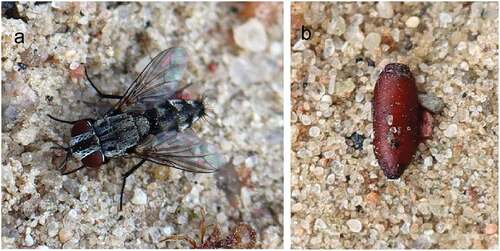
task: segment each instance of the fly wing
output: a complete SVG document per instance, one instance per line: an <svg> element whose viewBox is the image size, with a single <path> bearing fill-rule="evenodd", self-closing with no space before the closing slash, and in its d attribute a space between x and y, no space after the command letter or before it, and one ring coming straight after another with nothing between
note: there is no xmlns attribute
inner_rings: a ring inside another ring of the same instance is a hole
<svg viewBox="0 0 500 251"><path fill-rule="evenodd" d="M114 110L122 112L133 110L138 110L142 111L150 108L155 104L163 101L173 96L177 90L178 86L178 82L182 77L187 65L188 59L188 55L185 49L178 47L172 47L161 52L149 63L133 83L129 87L119 102L115 105Z"/></svg>
<svg viewBox="0 0 500 251"><path fill-rule="evenodd" d="M206 173L215 172L227 162L214 145L205 142L195 135L195 134L190 128L181 132L173 131L160 133L155 135L151 135L148 139L136 148L133 157L141 158L158 164L170 166L182 170L191 172Z"/></svg>

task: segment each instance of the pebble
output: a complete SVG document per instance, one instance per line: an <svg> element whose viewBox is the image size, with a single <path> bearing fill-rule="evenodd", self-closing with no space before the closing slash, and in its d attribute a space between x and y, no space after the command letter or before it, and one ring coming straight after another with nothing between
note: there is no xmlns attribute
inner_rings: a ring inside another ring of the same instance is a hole
<svg viewBox="0 0 500 251"><path fill-rule="evenodd" d="M78 214L77 210L73 209L70 209L72 210L69 210L67 216L68 214L68 216L71 220L75 220L78 216Z"/></svg>
<svg viewBox="0 0 500 251"><path fill-rule="evenodd" d="M248 208L250 208L252 204L252 192L246 187L242 187L240 191L240 197L243 207Z"/></svg>
<svg viewBox="0 0 500 251"><path fill-rule="evenodd" d="M188 222L188 218L187 213L181 213L183 214L178 214L177 221L177 222L179 225L183 225L187 223Z"/></svg>
<svg viewBox="0 0 500 251"><path fill-rule="evenodd" d="M71 63L70 64L69 66L70 70L76 70L78 67L79 69L79 67L81 63L77 61L75 61Z"/></svg>
<svg viewBox="0 0 500 251"><path fill-rule="evenodd" d="M134 194L131 200L132 203L136 205L143 205L147 203L147 194L140 189L138 188L137 187L134 191Z"/></svg>
<svg viewBox="0 0 500 251"><path fill-rule="evenodd" d="M431 156L427 157L424 159L424 166L428 167L432 166L433 162L433 160Z"/></svg>
<svg viewBox="0 0 500 251"><path fill-rule="evenodd" d="M469 66L467 62L463 61L459 64L461 70L467 71L469 70Z"/></svg>
<svg viewBox="0 0 500 251"><path fill-rule="evenodd" d="M61 243L64 243L71 239L72 235L73 237L73 232L70 230L66 228L62 228L59 232L59 239Z"/></svg>
<svg viewBox="0 0 500 251"><path fill-rule="evenodd" d="M389 2L379 2L377 5L377 10L379 17L384 18L392 18L394 14L393 7L392 9L392 4Z"/></svg>
<svg viewBox="0 0 500 251"><path fill-rule="evenodd" d="M357 92L355 96L355 100L357 103L361 103L364 99L364 93L358 92L358 94Z"/></svg>
<svg viewBox="0 0 500 251"><path fill-rule="evenodd" d="M487 224L484 229L484 233L488 235L496 234L498 230L498 225L496 224Z"/></svg>
<svg viewBox="0 0 500 251"><path fill-rule="evenodd" d="M303 125L310 125L312 121L310 116L305 114L301 114L299 117L299 119Z"/></svg>
<svg viewBox="0 0 500 251"><path fill-rule="evenodd" d="M335 87L334 95L338 97L340 97L344 98L349 97L354 90L355 89L355 85L352 79L350 78L348 79L340 82L336 82Z"/></svg>
<svg viewBox="0 0 500 251"><path fill-rule="evenodd" d="M381 38L380 34L373 32L367 35L364 40L363 45L368 51L372 51L378 48L379 48L381 42Z"/></svg>
<svg viewBox="0 0 500 251"><path fill-rule="evenodd" d="M234 33L234 39L237 45L241 47L250 51L257 52L263 51L267 48L268 40L265 27L258 19L252 18L245 23L239 26L235 27L233 31Z"/></svg>
<svg viewBox="0 0 500 251"><path fill-rule="evenodd" d="M335 183L335 174L331 173L333 174L328 175L328 177L326 179L326 183L329 185L331 185Z"/></svg>
<svg viewBox="0 0 500 251"><path fill-rule="evenodd" d="M365 37L364 34L357 25L351 24L346 31L344 35L345 38L350 42L354 44L358 44L362 42L363 41Z"/></svg>
<svg viewBox="0 0 500 251"><path fill-rule="evenodd" d="M14 139L19 142L23 145L28 145L34 142L37 136L39 129L34 127L30 127L28 128L24 128L15 134L14 135Z"/></svg>
<svg viewBox="0 0 500 251"><path fill-rule="evenodd" d="M346 223L349 228L351 232L357 233L361 231L362 229L362 224L359 220L355 219L349 219Z"/></svg>
<svg viewBox="0 0 500 251"><path fill-rule="evenodd" d="M309 136L313 137L314 138L319 136L320 134L320 129L318 127L314 126L310 128L309 131Z"/></svg>
<svg viewBox="0 0 500 251"><path fill-rule="evenodd" d="M175 233L175 230L173 226L171 225L168 225L164 226L161 230L162 234L165 236L170 236Z"/></svg>
<svg viewBox="0 0 500 251"><path fill-rule="evenodd" d="M33 237L29 234L28 233L25 237L25 241L24 242L26 246L30 246L34 245L34 241Z"/></svg>
<svg viewBox="0 0 500 251"><path fill-rule="evenodd" d="M330 77L328 86L327 91L329 95L330 93L330 95L335 93L336 81L336 76L335 74L331 74Z"/></svg>
<svg viewBox="0 0 500 251"><path fill-rule="evenodd" d="M332 14L332 19L329 24L327 28L327 33L331 35L341 36L346 30L346 25L345 21L342 16L334 14L333 16Z"/></svg>
<svg viewBox="0 0 500 251"><path fill-rule="evenodd" d="M334 54L335 50L335 46L333 40L330 38L326 39L325 39L324 43L323 56L324 58L328 58L332 56Z"/></svg>
<svg viewBox="0 0 500 251"><path fill-rule="evenodd" d="M245 159L245 166L251 168L252 168L258 164L259 160L257 155L253 155Z"/></svg>
<svg viewBox="0 0 500 251"><path fill-rule="evenodd" d="M314 227L314 229L318 230L319 229L325 229L327 228L327 224L321 219L317 219L315 222Z"/></svg>
<svg viewBox="0 0 500 251"><path fill-rule="evenodd" d="M419 18L415 16L413 16L409 18L408 19L405 24L409 28L414 28L418 27L418 26L420 22Z"/></svg>
<svg viewBox="0 0 500 251"><path fill-rule="evenodd" d="M323 176L324 172L324 168L320 166L315 166L317 167L313 168L312 172L315 176L319 178Z"/></svg>
<svg viewBox="0 0 500 251"><path fill-rule="evenodd" d="M116 238L121 238L126 234L126 230L120 226L119 225L115 225L115 226L112 231L113 236L118 237Z"/></svg>
<svg viewBox="0 0 500 251"><path fill-rule="evenodd" d="M443 27L447 27L449 23L453 22L452 21L452 18L450 14L446 12L441 12L439 15L440 26Z"/></svg>
<svg viewBox="0 0 500 251"><path fill-rule="evenodd" d="M295 44L292 49L295 51L302 51L306 49L306 46L305 41L307 40L299 39Z"/></svg>
<svg viewBox="0 0 500 251"><path fill-rule="evenodd" d="M380 200L380 196L379 193L375 192L370 192L370 193L366 195L366 199L367 203L374 204L378 204Z"/></svg>
<svg viewBox="0 0 500 251"><path fill-rule="evenodd" d="M482 12L484 8L484 4L483 4L480 2L475 2L471 4L471 8L470 15L471 18L479 18L481 16L481 12Z"/></svg>
<svg viewBox="0 0 500 251"><path fill-rule="evenodd" d="M435 228L436 232L441 234L442 232L443 234L446 229L446 224L445 224L441 222L440 222L436 224Z"/></svg>
<svg viewBox="0 0 500 251"><path fill-rule="evenodd" d="M361 149L363 148L363 144L365 137L365 136L356 132L355 131L352 135L351 133L350 139L351 139L353 143L353 147L356 149Z"/></svg>
<svg viewBox="0 0 500 251"><path fill-rule="evenodd" d="M444 109L445 105L443 99L440 98L432 94L420 94L419 93L418 98L422 106L428 110L435 114L439 113Z"/></svg>
<svg viewBox="0 0 500 251"><path fill-rule="evenodd" d="M48 228L48 232L47 233L49 237L55 237L57 235L59 228L59 226L57 222L53 221L54 222L50 222L47 227Z"/></svg>
<svg viewBox="0 0 500 251"><path fill-rule="evenodd" d="M332 99L330 95L325 95L321 97L321 104L325 104L329 106L332 104Z"/></svg>
<svg viewBox="0 0 500 251"><path fill-rule="evenodd" d="M445 136L449 138L452 138L456 136L458 132L458 126L455 124L450 124L447 128L444 133Z"/></svg>

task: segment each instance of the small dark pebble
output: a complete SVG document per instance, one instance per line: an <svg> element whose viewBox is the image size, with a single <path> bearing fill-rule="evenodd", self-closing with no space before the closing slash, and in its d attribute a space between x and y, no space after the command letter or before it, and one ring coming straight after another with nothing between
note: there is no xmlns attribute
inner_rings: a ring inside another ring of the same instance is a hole
<svg viewBox="0 0 500 251"><path fill-rule="evenodd" d="M356 207L356 211L358 212L362 212L363 208L361 205L357 205Z"/></svg>
<svg viewBox="0 0 500 251"><path fill-rule="evenodd" d="M356 149L362 149L363 147L363 142L365 138L362 134L358 134L357 132L354 132L350 137L349 139L353 142L353 147Z"/></svg>
<svg viewBox="0 0 500 251"><path fill-rule="evenodd" d="M356 63L362 62L363 60L363 58L361 57L356 57Z"/></svg>
<svg viewBox="0 0 500 251"><path fill-rule="evenodd" d="M405 49L408 51L412 49L413 48L413 44L411 40L409 38L407 41L406 39L405 45Z"/></svg>
<svg viewBox="0 0 500 251"><path fill-rule="evenodd" d="M28 66L26 64L19 62L17 64L20 69L22 70L26 70Z"/></svg>
<svg viewBox="0 0 500 251"><path fill-rule="evenodd" d="M346 182L349 182L350 180L350 175L346 175L345 178L346 178Z"/></svg>
<svg viewBox="0 0 500 251"><path fill-rule="evenodd" d="M17 2L2 2L1 6L2 12L2 16L7 18L8 19L21 19L21 17L18 11L18 9L16 3Z"/></svg>
<svg viewBox="0 0 500 251"><path fill-rule="evenodd" d="M467 97L467 93L465 91L462 95L462 98L466 98Z"/></svg>
<svg viewBox="0 0 500 251"><path fill-rule="evenodd" d="M130 4L126 2L111 2L107 4L106 7L108 10L113 9L115 9L120 6L123 5Z"/></svg>
<svg viewBox="0 0 500 251"><path fill-rule="evenodd" d="M52 3L49 1L37 1L33 4L38 5L42 5Z"/></svg>
<svg viewBox="0 0 500 251"><path fill-rule="evenodd" d="M372 59L368 58L366 60L369 67L375 67L375 63Z"/></svg>
<svg viewBox="0 0 500 251"><path fill-rule="evenodd" d="M468 38L469 41L473 41L477 40L477 38L479 35L479 33L469 33Z"/></svg>
<svg viewBox="0 0 500 251"><path fill-rule="evenodd" d="M48 102L52 102L53 101L53 97L49 95L45 95L47 96L45 97Z"/></svg>
<svg viewBox="0 0 500 251"><path fill-rule="evenodd" d="M239 9L237 7L233 6L232 5L229 9L230 13L238 13L239 11Z"/></svg>

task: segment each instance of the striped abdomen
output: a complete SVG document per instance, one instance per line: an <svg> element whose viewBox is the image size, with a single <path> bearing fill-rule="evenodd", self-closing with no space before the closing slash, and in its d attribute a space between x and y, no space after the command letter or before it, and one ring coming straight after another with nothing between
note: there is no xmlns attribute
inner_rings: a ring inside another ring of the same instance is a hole
<svg viewBox="0 0 500 251"><path fill-rule="evenodd" d="M151 134L156 134L162 131L172 131L170 130L182 131L192 126L192 124L205 115L205 107L202 101L194 100L173 99L167 101L156 107L145 112L144 116L147 117L151 128L150 131Z"/></svg>

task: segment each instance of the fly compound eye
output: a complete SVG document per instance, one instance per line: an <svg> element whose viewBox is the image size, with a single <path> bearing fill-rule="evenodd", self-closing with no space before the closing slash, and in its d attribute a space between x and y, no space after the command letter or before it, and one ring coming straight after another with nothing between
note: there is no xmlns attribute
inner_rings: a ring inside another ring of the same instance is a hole
<svg viewBox="0 0 500 251"><path fill-rule="evenodd" d="M104 162L104 156L101 151L96 151L88 155L82 159L82 162L85 166L93 168L97 168L101 166Z"/></svg>
<svg viewBox="0 0 500 251"><path fill-rule="evenodd" d="M73 137L84 133L92 130L92 126L89 120L80 120L76 122L75 122L71 130L71 136Z"/></svg>

